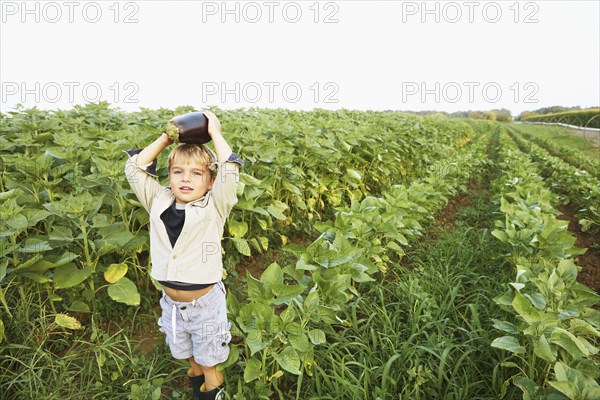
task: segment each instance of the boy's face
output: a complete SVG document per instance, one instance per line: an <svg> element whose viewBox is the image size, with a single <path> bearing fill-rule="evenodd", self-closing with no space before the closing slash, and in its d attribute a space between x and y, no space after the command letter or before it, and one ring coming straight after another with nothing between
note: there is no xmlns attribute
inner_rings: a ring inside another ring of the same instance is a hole
<svg viewBox="0 0 600 400"><path fill-rule="evenodd" d="M214 181L206 165L193 162L184 164L180 163L172 163L169 172L169 181L171 189L175 197L177 203L184 204L202 197L212 188Z"/></svg>

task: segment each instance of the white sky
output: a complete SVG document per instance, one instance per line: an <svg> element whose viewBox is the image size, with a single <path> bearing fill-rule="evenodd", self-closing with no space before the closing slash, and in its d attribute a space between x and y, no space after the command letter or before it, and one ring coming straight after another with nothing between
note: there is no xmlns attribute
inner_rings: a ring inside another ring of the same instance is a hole
<svg viewBox="0 0 600 400"><path fill-rule="evenodd" d="M191 105L199 109L213 104L222 108L259 107L299 109L426 110L456 111L507 108L514 113L554 105L590 107L600 105L600 1L293 1L68 1L1 1L0 6L0 54L1 112L11 111L18 102L30 107L64 109L90 101L105 100L124 110Z"/></svg>

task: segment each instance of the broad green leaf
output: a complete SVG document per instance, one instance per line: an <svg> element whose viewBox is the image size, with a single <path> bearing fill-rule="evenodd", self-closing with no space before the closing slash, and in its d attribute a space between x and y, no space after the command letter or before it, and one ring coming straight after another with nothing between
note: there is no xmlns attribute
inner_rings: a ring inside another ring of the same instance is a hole
<svg viewBox="0 0 600 400"><path fill-rule="evenodd" d="M294 194L298 196L301 196L301 192L299 188L297 186L290 183L286 181L283 181L282 185L285 189Z"/></svg>
<svg viewBox="0 0 600 400"><path fill-rule="evenodd" d="M260 236L259 238L258 236L259 243L260 241L261 246L264 251L268 250L269 245L269 241L267 237Z"/></svg>
<svg viewBox="0 0 600 400"><path fill-rule="evenodd" d="M579 393L578 389L574 383L567 381L549 381L549 385L551 386L565 395L570 399L578 399L582 398Z"/></svg>
<svg viewBox="0 0 600 400"><path fill-rule="evenodd" d="M132 281L125 277L122 277L117 283L113 284L108 287L108 293L111 298L116 301L129 305L140 305L140 295L135 284Z"/></svg>
<svg viewBox="0 0 600 400"><path fill-rule="evenodd" d="M24 253L37 253L52 250L52 247L47 241L33 238L30 238L25 241L24 245L17 251Z"/></svg>
<svg viewBox="0 0 600 400"><path fill-rule="evenodd" d="M571 327L569 331L574 334L578 334L589 335L596 337L600 337L600 332L589 323L580 319L574 318L569 321Z"/></svg>
<svg viewBox="0 0 600 400"><path fill-rule="evenodd" d="M248 383L260 377L262 372L261 369L262 364L258 359L251 358L246 361L246 365L244 369L244 382Z"/></svg>
<svg viewBox="0 0 600 400"><path fill-rule="evenodd" d="M544 297L541 293L534 293L530 295L530 294L525 293L524 296L531 302L533 306L539 310L544 310L546 307L546 301Z"/></svg>
<svg viewBox="0 0 600 400"><path fill-rule="evenodd" d="M30 272L24 271L26 272L21 272L20 275L24 277L32 280L37 283L41 284L51 282L51 280L41 273L35 272Z"/></svg>
<svg viewBox="0 0 600 400"><path fill-rule="evenodd" d="M263 230L268 230L268 225L267 221L263 220L264 219L257 218L256 220L259 224L260 228Z"/></svg>
<svg viewBox="0 0 600 400"><path fill-rule="evenodd" d="M516 293L514 298L512 304L515 310L526 322L531 324L540 321L539 313L532 305L530 301L520 293Z"/></svg>
<svg viewBox="0 0 600 400"><path fill-rule="evenodd" d="M88 305L84 302L79 300L75 300L68 309L68 310L72 312L89 313L90 309Z"/></svg>
<svg viewBox="0 0 600 400"><path fill-rule="evenodd" d="M241 238L241 237L245 236L248 231L248 225L247 223L243 221L239 221L229 220L228 223L228 227L229 231L232 236Z"/></svg>
<svg viewBox="0 0 600 400"><path fill-rule="evenodd" d="M508 237L506 233L503 231L501 231L496 229L494 230L493 230L491 234L498 239L503 242L507 242L508 241Z"/></svg>
<svg viewBox="0 0 600 400"><path fill-rule="evenodd" d="M256 250L256 252L261 253L263 251L257 239L255 238L251 238L247 240L249 241L248 242L251 247L252 248Z"/></svg>
<svg viewBox="0 0 600 400"><path fill-rule="evenodd" d="M50 233L48 237L50 241L63 243L66 242L73 242L73 237L71 229L67 227L58 225L53 225Z"/></svg>
<svg viewBox="0 0 600 400"><path fill-rule="evenodd" d="M76 264L68 263L58 267L54 271L54 275L53 280L56 288L61 289L72 287L77 285L81 283L87 279L91 275L93 271L93 267L86 267L82 269L77 268Z"/></svg>
<svg viewBox="0 0 600 400"><path fill-rule="evenodd" d="M552 362L556 361L556 354L552 350L547 340L543 334L542 334L534 344L534 353L539 357L545 360L545 361Z"/></svg>
<svg viewBox="0 0 600 400"><path fill-rule="evenodd" d="M69 329L73 329L75 330L79 329L82 329L82 326L79 321L75 318L64 314L57 314L55 318L55 323L59 326Z"/></svg>
<svg viewBox="0 0 600 400"><path fill-rule="evenodd" d="M297 261L296 265L296 269L301 270L308 270L310 271L317 270L319 267L313 264L309 254L305 253L301 254Z"/></svg>
<svg viewBox="0 0 600 400"><path fill-rule="evenodd" d="M297 285L276 284L272 286L272 290L276 297L273 301L273 304L278 305L285 304L289 304L290 301L300 295L304 290L306 286Z"/></svg>
<svg viewBox="0 0 600 400"><path fill-rule="evenodd" d="M494 340L491 344L491 346L497 348L509 351L510 352L520 354L525 352L525 348L519 344L518 340L511 336L504 336Z"/></svg>
<svg viewBox="0 0 600 400"><path fill-rule="evenodd" d="M285 210L289 207L287 205L279 201L275 200L267 207L267 211L274 217L279 220L284 220L287 218L284 214Z"/></svg>
<svg viewBox="0 0 600 400"><path fill-rule="evenodd" d="M0 199L1 201L5 201L11 198L12 197L16 197L19 193L23 192L19 189L12 189L4 192L0 192Z"/></svg>
<svg viewBox="0 0 600 400"><path fill-rule="evenodd" d="M305 298L303 302L303 309L306 314L309 315L313 313L317 312L319 303L320 303L319 295L317 290L314 290L308 294Z"/></svg>
<svg viewBox="0 0 600 400"><path fill-rule="evenodd" d="M258 187L261 185L262 181L246 173L242 172L240 172L240 180L245 183L253 186Z"/></svg>
<svg viewBox="0 0 600 400"><path fill-rule="evenodd" d="M248 297L253 300L257 300L259 301L264 300L265 292L263 287L263 283L257 279L251 276L249 271L247 271L246 280L247 289Z"/></svg>
<svg viewBox="0 0 600 400"><path fill-rule="evenodd" d="M133 234L124 228L118 230L109 232L104 232L102 236L102 240L113 248L123 248L128 242L134 238Z"/></svg>
<svg viewBox="0 0 600 400"><path fill-rule="evenodd" d="M565 349L574 358L580 358L585 356L589 356L589 351L586 346L582 343L571 333L561 328L555 328L550 338L549 337L549 342L553 343Z"/></svg>
<svg viewBox="0 0 600 400"><path fill-rule="evenodd" d="M525 394L530 395L527 397L524 395L523 399L534 399L531 396L536 394L538 386L534 381L526 377L522 376L518 376L514 378L514 382L515 386L519 387Z"/></svg>
<svg viewBox="0 0 600 400"><path fill-rule="evenodd" d="M295 308L290 306L291 307L286 307L279 315L280 318L282 322L283 326L292 322L297 318L297 312Z"/></svg>
<svg viewBox="0 0 600 400"><path fill-rule="evenodd" d="M128 268L124 262L119 264L110 264L108 268L104 273L104 277L107 282L113 284L118 281L126 275Z"/></svg>
<svg viewBox="0 0 600 400"><path fill-rule="evenodd" d="M251 356L264 349L270 344L270 340L263 340L262 330L257 329L253 329L248 331L246 337L246 343L250 349L250 354Z"/></svg>
<svg viewBox="0 0 600 400"><path fill-rule="evenodd" d="M230 346L230 352L227 360L217 366L217 370L219 371L223 371L227 368L237 363L238 360L240 355L238 346Z"/></svg>
<svg viewBox="0 0 600 400"><path fill-rule="evenodd" d="M515 335L520 333L519 332L517 328L511 323L506 321L496 320L498 319L493 319L491 320L495 323L493 325L495 328L508 333L515 334Z"/></svg>
<svg viewBox="0 0 600 400"><path fill-rule="evenodd" d="M404 255L405 253L401 246L396 242L395 241L391 241L387 244L387 248L393 250L400 255Z"/></svg>
<svg viewBox="0 0 600 400"><path fill-rule="evenodd" d="M554 370L556 377L557 381L567 381L575 383L577 387L581 388L585 386L589 383L596 387L599 387L598 383L597 383L592 379L587 377L579 370L571 367L564 363L559 361L554 366Z"/></svg>
<svg viewBox="0 0 600 400"><path fill-rule="evenodd" d="M281 367L283 369L293 374L297 375L301 374L300 368L301 362L299 357L295 349L290 346L286 346L282 352L273 354L274 358Z"/></svg>
<svg viewBox="0 0 600 400"><path fill-rule="evenodd" d="M361 181L362 177L360 173L357 171L353 169L347 168L346 171L346 175L350 178L357 181Z"/></svg>
<svg viewBox="0 0 600 400"><path fill-rule="evenodd" d="M572 364L572 367L579 371L588 378L598 381L600 377L600 370L597 366L593 359L589 359L585 358L587 359L582 359L578 360Z"/></svg>
<svg viewBox="0 0 600 400"><path fill-rule="evenodd" d="M308 338L304 332L301 331L297 334L289 334L288 337L289 342L295 350L296 350L301 353L306 353L309 349L309 342Z"/></svg>
<svg viewBox="0 0 600 400"><path fill-rule="evenodd" d="M564 259L559 261L558 267L558 271L562 278L566 282L575 282L577 275L577 268L573 259Z"/></svg>
<svg viewBox="0 0 600 400"><path fill-rule="evenodd" d="M51 215L48 211L39 209L41 210L25 210L25 216L28 221L28 225L30 226L34 226L35 225L40 221L46 218L50 215Z"/></svg>
<svg viewBox="0 0 600 400"><path fill-rule="evenodd" d="M263 284L271 286L278 284L283 284L283 272L280 266L276 263L271 263L267 268L261 275L260 280Z"/></svg>
<svg viewBox="0 0 600 400"><path fill-rule="evenodd" d="M61 255L57 260L53 262L54 266L57 267L61 266L73 261L79 257L79 255L67 251Z"/></svg>
<svg viewBox="0 0 600 400"><path fill-rule="evenodd" d="M326 342L326 338L325 334L322 330L318 329L313 329L308 332L308 336L310 340L314 345L318 345Z"/></svg>
<svg viewBox="0 0 600 400"><path fill-rule="evenodd" d="M226 302L228 313L231 315L238 315L240 307L240 304L238 300L235 295L230 291L228 291L226 295Z"/></svg>
<svg viewBox="0 0 600 400"><path fill-rule="evenodd" d="M600 399L600 387L597 386L597 383L594 387L592 384L588 384L583 389L581 393L582 393L582 398L587 399Z"/></svg>
<svg viewBox="0 0 600 400"><path fill-rule="evenodd" d="M235 237L231 237L233 238L229 238L232 240L237 251L246 256L251 256L251 251L248 242L244 239Z"/></svg>

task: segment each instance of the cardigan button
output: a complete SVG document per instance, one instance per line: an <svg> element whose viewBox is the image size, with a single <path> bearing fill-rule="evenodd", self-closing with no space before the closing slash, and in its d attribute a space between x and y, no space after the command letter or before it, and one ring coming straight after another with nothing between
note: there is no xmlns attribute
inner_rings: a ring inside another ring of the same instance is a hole
<svg viewBox="0 0 600 400"><path fill-rule="evenodd" d="M173 257L171 258L176 259L177 257L177 255L173 255Z"/></svg>

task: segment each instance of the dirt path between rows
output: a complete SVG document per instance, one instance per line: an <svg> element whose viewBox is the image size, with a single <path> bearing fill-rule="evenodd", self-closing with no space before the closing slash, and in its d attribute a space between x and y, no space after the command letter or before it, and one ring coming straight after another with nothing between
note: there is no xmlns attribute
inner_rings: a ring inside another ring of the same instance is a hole
<svg viewBox="0 0 600 400"><path fill-rule="evenodd" d="M578 274L577 280L595 291L600 293L600 251L597 238L592 235L582 231L578 220L575 216L575 210L569 206L561 205L558 208L561 213L558 218L564 220L569 221L569 225L568 229L576 238L575 246L589 249L585 253L576 257L577 265L581 266L582 270Z"/></svg>

